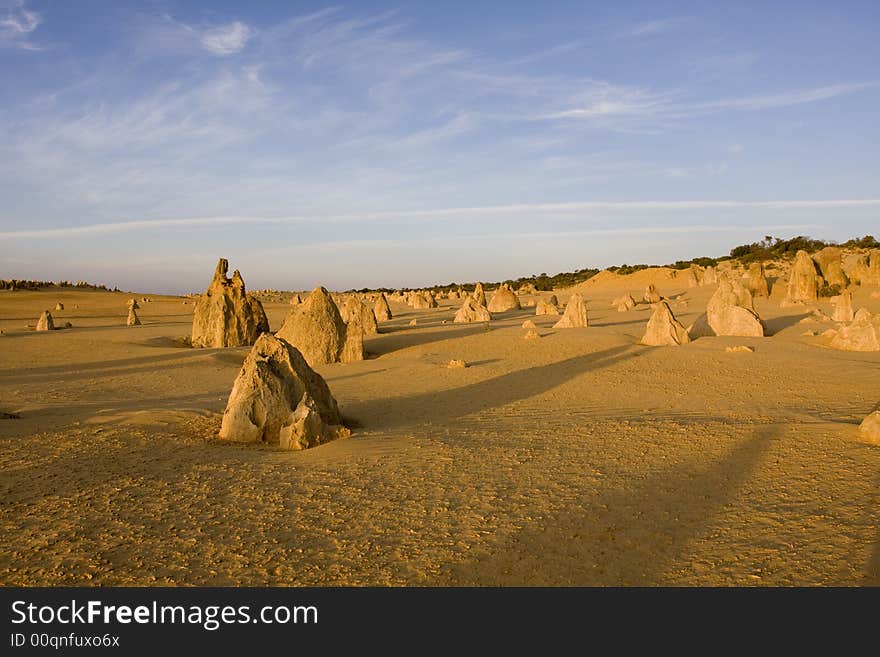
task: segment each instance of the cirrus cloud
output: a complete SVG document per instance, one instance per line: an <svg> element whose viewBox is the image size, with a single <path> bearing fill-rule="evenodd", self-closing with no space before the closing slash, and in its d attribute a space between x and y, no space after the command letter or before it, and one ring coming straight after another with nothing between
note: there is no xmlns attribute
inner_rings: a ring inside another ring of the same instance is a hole
<svg viewBox="0 0 880 657"><path fill-rule="evenodd" d="M39 50L40 48L29 40L30 34L36 30L42 21L41 14L26 7L24 0L11 0L13 1L0 4L0 47L10 47L25 50Z"/></svg>
<svg viewBox="0 0 880 657"><path fill-rule="evenodd" d="M229 24L205 30L201 35L200 42L204 49L216 55L228 55L237 53L243 50L255 33L253 29L241 21L235 21Z"/></svg>

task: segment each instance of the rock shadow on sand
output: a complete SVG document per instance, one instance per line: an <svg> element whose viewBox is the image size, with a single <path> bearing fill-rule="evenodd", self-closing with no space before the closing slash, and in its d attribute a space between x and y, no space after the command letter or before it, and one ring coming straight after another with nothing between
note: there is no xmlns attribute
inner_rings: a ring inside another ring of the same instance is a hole
<svg viewBox="0 0 880 657"><path fill-rule="evenodd" d="M519 370L484 381L443 391L407 396L345 404L345 412L355 418L376 414L384 419L381 423L369 428L380 431L391 428L425 423L444 422L539 395L578 376L614 365L636 356L640 351L628 345L624 345L571 358L544 366Z"/></svg>
<svg viewBox="0 0 880 657"><path fill-rule="evenodd" d="M770 319L763 319L763 323L765 328L765 335L768 337L775 335L780 332L797 324L803 319L810 316L810 313L802 313L802 314L783 316Z"/></svg>
<svg viewBox="0 0 880 657"><path fill-rule="evenodd" d="M10 370L0 371L0 379L11 378L20 381L42 380L47 377L63 382L94 379L106 376L119 376L135 373L142 373L186 366L198 359L205 360L206 352L191 352L168 354L155 356L102 361L72 365L50 366L26 369L22 371Z"/></svg>
<svg viewBox="0 0 880 657"><path fill-rule="evenodd" d="M687 463L639 480L633 490L611 491L581 498L573 509L546 519L540 526L524 529L472 560L448 566L435 584L452 585L520 586L527 585L646 585L671 584L670 571L689 560L689 543L710 531L715 518L737 495L780 430L777 426L760 427L750 438L735 446L728 454L709 467Z"/></svg>
<svg viewBox="0 0 880 657"><path fill-rule="evenodd" d="M388 332L382 332L365 340L365 345L370 354L377 357L412 347L479 334L485 331L482 323L475 323L458 328L448 328L436 330L418 330L418 326L414 328L407 326ZM410 332L403 332L408 328Z"/></svg>

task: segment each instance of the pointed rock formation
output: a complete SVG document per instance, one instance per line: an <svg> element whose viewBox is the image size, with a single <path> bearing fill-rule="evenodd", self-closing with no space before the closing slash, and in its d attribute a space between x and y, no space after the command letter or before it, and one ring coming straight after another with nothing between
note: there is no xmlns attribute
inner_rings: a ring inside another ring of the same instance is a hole
<svg viewBox="0 0 880 657"><path fill-rule="evenodd" d="M129 311L126 323L127 326L138 326L142 324L134 308L129 308Z"/></svg>
<svg viewBox="0 0 880 657"><path fill-rule="evenodd" d="M861 308L855 313L853 321L839 328L836 332L832 333L831 348L849 351L880 351L880 314L873 315L865 308Z"/></svg>
<svg viewBox="0 0 880 657"><path fill-rule="evenodd" d="M535 329L528 329L523 336L524 339L528 340L541 338L541 334Z"/></svg>
<svg viewBox="0 0 880 657"><path fill-rule="evenodd" d="M661 295L657 291L655 285L652 283L647 286L644 295L644 301L647 303L652 304L660 302L662 299Z"/></svg>
<svg viewBox="0 0 880 657"><path fill-rule="evenodd" d="M291 296L290 301L290 305L295 306L300 304L303 302L301 297L299 293L295 293Z"/></svg>
<svg viewBox="0 0 880 657"><path fill-rule="evenodd" d="M840 295L835 298L834 310L832 316L833 321L838 322L850 322L854 319L854 315L852 303L853 299L851 290L844 290Z"/></svg>
<svg viewBox="0 0 880 657"><path fill-rule="evenodd" d="M662 301L654 304L652 315L647 324L646 332L639 344L651 346L676 346L691 342L687 330L676 319L667 302Z"/></svg>
<svg viewBox="0 0 880 657"><path fill-rule="evenodd" d="M685 281L689 288L694 288L699 286L699 280L701 272L699 272L693 265L686 270L685 269L684 277Z"/></svg>
<svg viewBox="0 0 880 657"><path fill-rule="evenodd" d="M37 331L49 331L54 330L55 327L53 318L48 310L44 310L37 322L35 329Z"/></svg>
<svg viewBox="0 0 880 657"><path fill-rule="evenodd" d="M339 362L344 363L355 362L364 360L366 356L363 339L364 339L363 329L359 324L359 319L347 325L346 339L339 357Z"/></svg>
<svg viewBox="0 0 880 657"><path fill-rule="evenodd" d="M472 296L474 303L481 306L486 307L486 299L482 283L478 282L476 285L474 292Z"/></svg>
<svg viewBox="0 0 880 657"><path fill-rule="evenodd" d="M340 362L353 362L364 360L365 356L364 345L364 338L370 329L369 324L372 323L373 334L377 332L375 321L372 310L363 305L356 297L352 296L346 303L347 309L346 315L348 319L345 329L345 340L340 357ZM364 308L368 311L369 315L363 312Z"/></svg>
<svg viewBox="0 0 880 657"><path fill-rule="evenodd" d="M860 439L871 444L880 445L880 409L868 415L861 423L859 427L859 435Z"/></svg>
<svg viewBox="0 0 880 657"><path fill-rule="evenodd" d="M880 250L874 250L870 252L867 279L867 284L871 285L880 286Z"/></svg>
<svg viewBox="0 0 880 657"><path fill-rule="evenodd" d="M322 416L318 405L308 392L306 392L294 411L290 423L281 427L279 438L279 446L286 450L298 450L307 449L340 438L350 437L351 431L340 424L328 424Z"/></svg>
<svg viewBox="0 0 880 657"><path fill-rule="evenodd" d="M748 279L747 286L753 297L762 297L769 298L770 294L769 284L764 272L763 264L759 262L750 264L748 272Z"/></svg>
<svg viewBox="0 0 880 657"><path fill-rule="evenodd" d="M251 333L256 335L257 337L264 332L270 332L268 318L260 300L250 295L247 295L247 301L250 311L251 323L257 327Z"/></svg>
<svg viewBox="0 0 880 657"><path fill-rule="evenodd" d="M857 255L854 260L851 268L847 273L848 277L853 284L860 285L870 285L869 279L870 277L869 270L869 255Z"/></svg>
<svg viewBox="0 0 880 657"><path fill-rule="evenodd" d="M577 328L589 326L587 309L585 301L581 295L577 293L573 293L569 299L564 313L562 317L553 327L558 329L567 328Z"/></svg>
<svg viewBox="0 0 880 657"><path fill-rule="evenodd" d="M384 293L380 293L380 294L374 305L374 314L377 321L387 321L391 320L393 316L386 297Z"/></svg>
<svg viewBox="0 0 880 657"><path fill-rule="evenodd" d="M300 352L285 341L269 334L263 334L259 338L245 361L232 389L223 418L219 435L219 439L249 442L264 442L288 449L303 449L350 434L342 425L342 417L326 383L308 364Z"/></svg>
<svg viewBox="0 0 880 657"><path fill-rule="evenodd" d="M718 277L716 268L712 266L707 266L702 273L702 277L700 280L700 285L702 286L713 285L718 283Z"/></svg>
<svg viewBox="0 0 880 657"><path fill-rule="evenodd" d="M64 304L60 302L58 302L55 307L54 310L57 311L63 311L64 309Z"/></svg>
<svg viewBox="0 0 880 657"><path fill-rule="evenodd" d="M487 307L491 313L498 313L505 312L509 310L519 310L521 307L519 300L507 284L501 284L494 294Z"/></svg>
<svg viewBox="0 0 880 657"><path fill-rule="evenodd" d="M302 354L310 366L363 359L362 352L360 358L356 357L356 344L359 338L362 346L362 331L353 330L344 359L343 351L346 346L348 334L347 328L333 299L325 288L317 287L301 305L291 309L276 336L285 340Z"/></svg>
<svg viewBox="0 0 880 657"><path fill-rule="evenodd" d="M357 321L362 331L363 336L374 335L378 333L378 328L376 318L371 307L360 301L356 295L352 295L347 298L343 307L339 309L344 322L349 325L355 316L359 317Z"/></svg>
<svg viewBox="0 0 880 657"><path fill-rule="evenodd" d="M139 304L135 298L130 298L127 303L128 308L133 308L136 310L140 308Z"/></svg>
<svg viewBox="0 0 880 657"><path fill-rule="evenodd" d="M557 304L556 296L554 295L547 300L541 299L538 300L535 307L535 315L538 316L548 315L555 316L561 314Z"/></svg>
<svg viewBox="0 0 880 657"><path fill-rule="evenodd" d="M849 284L848 278L844 272L842 266L842 253L840 248L830 246L824 248L814 255L813 258L819 268L821 275L825 280L828 285L838 285L841 290Z"/></svg>
<svg viewBox="0 0 880 657"><path fill-rule="evenodd" d="M465 300L461 308L456 312L453 322L458 323L488 322L492 319L491 314L485 306L477 303L472 296L468 295Z"/></svg>
<svg viewBox="0 0 880 657"><path fill-rule="evenodd" d="M429 309L438 307L436 300L430 292L424 291L426 292L417 292L412 295L410 303L411 307L415 309Z"/></svg>
<svg viewBox="0 0 880 657"><path fill-rule="evenodd" d="M806 251L801 250L797 252L796 258L791 270L786 296L783 305L789 305L807 303L813 303L818 300L819 276L817 272L815 263Z"/></svg>
<svg viewBox="0 0 880 657"><path fill-rule="evenodd" d="M626 312L632 309L636 306L636 300L628 293L614 300L612 305L616 306L618 312Z"/></svg>
<svg viewBox="0 0 880 657"><path fill-rule="evenodd" d="M232 279L227 278L228 260L220 258L212 280L205 294L200 297L194 309L191 341L193 346L214 348L231 347L253 344L262 333L269 331L268 321L260 301L246 292L244 283L238 270L234 271ZM137 309L136 303L129 308Z"/></svg>
<svg viewBox="0 0 880 657"><path fill-rule="evenodd" d="M764 328L760 318L755 310L750 292L737 280L726 274L721 279L718 288L708 302L706 313L698 318L689 330L691 337L719 336L764 337Z"/></svg>
<svg viewBox="0 0 880 657"><path fill-rule="evenodd" d="M530 320L525 320L521 326L525 329L536 329L537 327L533 321L529 319Z"/></svg>

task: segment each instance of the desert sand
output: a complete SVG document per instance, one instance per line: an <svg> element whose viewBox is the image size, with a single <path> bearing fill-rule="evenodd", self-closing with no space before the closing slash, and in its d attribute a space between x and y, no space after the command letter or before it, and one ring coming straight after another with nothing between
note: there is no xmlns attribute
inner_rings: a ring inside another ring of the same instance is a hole
<svg viewBox="0 0 880 657"><path fill-rule="evenodd" d="M414 309L389 295L392 320L380 322L380 334L364 337L364 361L315 365L333 393L352 436L301 452L217 440L221 417L249 347L190 349L193 301L138 292L140 326L126 326L128 294L98 291L0 291L0 466L2 470L0 584L14 585L880 585L880 447L859 441L858 425L880 402L880 353L831 350L820 334L834 325L828 298L805 307L781 307L787 286L770 271L771 297L753 300L769 337L703 337L673 348L641 346L652 307L644 303L619 313L612 301L654 284L684 327L703 313L717 285L695 287L666 269L648 269L624 277L605 272L574 288L554 291L563 305L575 291L587 302L589 328L552 329L560 317L539 315L526 302L549 298L550 292L521 297L523 308L493 314L491 323L453 324L460 300L438 298L439 308ZM272 332L281 328L291 304L263 300ZM38 333L25 328L55 304L54 325L73 328ZM880 300L855 287L852 306L880 312ZM534 322L542 339L523 340L525 319Z"/></svg>

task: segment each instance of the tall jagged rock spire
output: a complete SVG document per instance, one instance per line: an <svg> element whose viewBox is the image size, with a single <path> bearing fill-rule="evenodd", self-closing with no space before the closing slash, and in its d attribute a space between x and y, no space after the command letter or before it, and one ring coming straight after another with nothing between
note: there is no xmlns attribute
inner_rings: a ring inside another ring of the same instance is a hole
<svg viewBox="0 0 880 657"><path fill-rule="evenodd" d="M235 270L231 279L227 278L228 260L220 257L211 282L204 295L199 298L194 311L192 335L192 344L196 347L232 347L253 344L262 333L269 331L268 319L259 300L247 294L244 282L239 271Z"/></svg>

